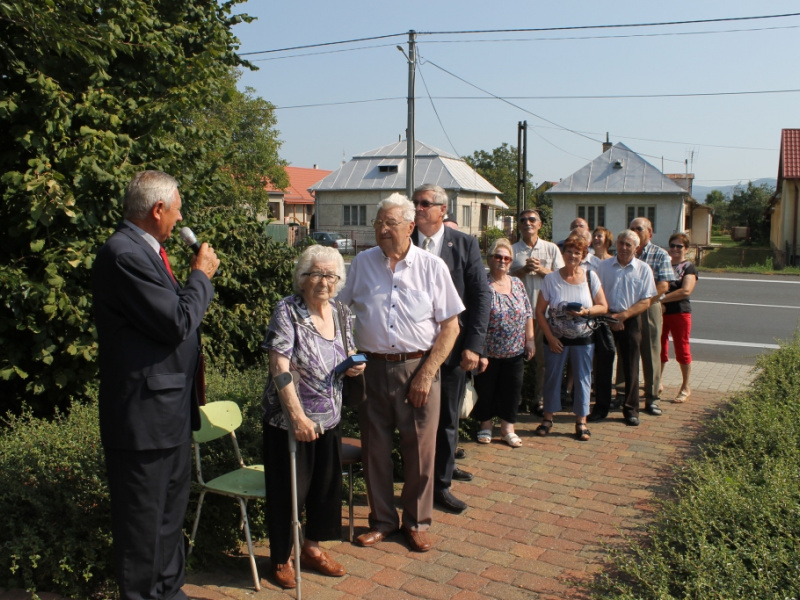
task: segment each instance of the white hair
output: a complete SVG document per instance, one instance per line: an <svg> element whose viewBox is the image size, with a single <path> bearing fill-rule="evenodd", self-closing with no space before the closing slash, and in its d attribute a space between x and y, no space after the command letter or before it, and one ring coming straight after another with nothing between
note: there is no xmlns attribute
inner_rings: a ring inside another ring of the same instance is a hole
<svg viewBox="0 0 800 600"><path fill-rule="evenodd" d="M173 177L163 172L154 170L148 170L136 173L126 188L122 203L124 218L136 220L144 220L150 211L159 201L163 201L165 209L170 208L175 196L175 192L178 188L178 181Z"/></svg>
<svg viewBox="0 0 800 600"><path fill-rule="evenodd" d="M630 229L625 229L617 235L617 241L626 238L630 240L634 245L638 247L641 241L639 235L634 231Z"/></svg>
<svg viewBox="0 0 800 600"><path fill-rule="evenodd" d="M293 278L293 288L296 294L301 294L303 281L315 264L319 262L332 261L335 265L336 273L340 278L333 295L334 296L341 290L345 283L346 277L346 272L343 258L337 249L332 247L317 245L312 245L302 252L295 267Z"/></svg>
<svg viewBox="0 0 800 600"><path fill-rule="evenodd" d="M415 208L412 202L403 194L398 193L394 193L379 202L377 206L378 213L395 208L401 208L404 220L412 222L414 221L416 214Z"/></svg>

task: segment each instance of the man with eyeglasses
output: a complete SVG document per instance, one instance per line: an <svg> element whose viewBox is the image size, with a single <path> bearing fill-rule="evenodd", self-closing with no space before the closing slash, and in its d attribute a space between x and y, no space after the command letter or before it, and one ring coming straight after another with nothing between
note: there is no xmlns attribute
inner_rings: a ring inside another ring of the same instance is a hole
<svg viewBox="0 0 800 600"><path fill-rule="evenodd" d="M518 216L518 227L521 239L513 245L514 257L510 269L510 275L520 278L524 283L531 305L535 308L544 277L551 272L565 265L557 244L540 239L538 233L542 225L541 217L537 210L527 209ZM536 326L534 335L536 348L533 360L535 397L530 411L543 416L544 351L543 346L544 340L542 331Z"/></svg>
<svg viewBox="0 0 800 600"><path fill-rule="evenodd" d="M466 309L459 315L460 333L452 351L441 367L441 408L437 433L434 478L434 504L450 512L460 513L468 506L450 492L452 480L469 481L473 478L471 473L455 467L455 454L457 447L460 404L465 392L466 373L478 367L480 357L483 352L491 305L491 293L488 287L479 246L475 238L444 225L448 199L446 191L441 186L426 184L415 190L412 201L416 211L415 220L416 228L411 237L414 244L441 258L448 267L454 285Z"/></svg>
<svg viewBox="0 0 800 600"><path fill-rule="evenodd" d="M651 267L655 281L657 293L652 304L640 317L642 336L641 353L646 412L654 416L659 416L663 413L659 405L661 390L661 337L663 318L663 308L661 300L668 290L670 281L674 281L676 277L671 265L671 259L665 250L651 242L653 231L650 219L640 217L633 220L629 227L640 236L640 243L636 250L636 256Z"/></svg>
<svg viewBox="0 0 800 600"><path fill-rule="evenodd" d="M397 530L399 525L411 549L418 552L428 551L432 545L427 533L432 522L434 489L434 462L440 407L440 367L451 352L459 332L458 314L465 310L442 259L416 247L411 241L415 215L414 205L403 195L395 193L380 202L374 225L377 246L359 254L352 261L346 284L338 296L355 314L355 346L369 358L365 372L366 400L359 408L364 470L370 509L369 520L370 530L356 538L357 545L372 546ZM404 480L401 498L403 512L401 522L394 504L392 453L395 428L399 431Z"/></svg>

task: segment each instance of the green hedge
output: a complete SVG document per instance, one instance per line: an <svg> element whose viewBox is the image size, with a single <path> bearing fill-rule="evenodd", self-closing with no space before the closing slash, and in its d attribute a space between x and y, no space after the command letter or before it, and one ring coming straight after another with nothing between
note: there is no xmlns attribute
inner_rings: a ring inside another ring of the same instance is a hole
<svg viewBox="0 0 800 600"><path fill-rule="evenodd" d="M105 477L104 454L100 443L97 406L74 404L68 414L60 414L51 420L34 417L29 409L19 416L8 415L0 430L0 529L3 533L0 545L0 587L55 592L71 598L114 598L117 593L113 574L110 505ZM243 423L236 434L245 463L262 463L262 433L260 399L267 372L266 362L240 373L208 370L208 401L233 400L242 408ZM225 555L239 552L243 541L238 504L232 499L210 494L205 499L194 551L189 560L189 568L218 564ZM204 474L207 480L235 465L229 440L225 438L203 446ZM250 501L247 506L253 538L261 539L266 536L264 501ZM355 413L345 411L344 435L359 437ZM198 496L195 491L191 497L184 527L187 535L191 532ZM358 494L364 491L363 480L358 480L355 487Z"/></svg>
<svg viewBox="0 0 800 600"><path fill-rule="evenodd" d="M667 500L643 538L612 554L615 570L602 576L595 589L596 597L622 600L711 599L796 599L800 590L800 402L800 338L796 337L775 352L758 359L759 372L750 389L734 398L727 410L711 423L700 455L687 461L679 471L673 499Z"/></svg>

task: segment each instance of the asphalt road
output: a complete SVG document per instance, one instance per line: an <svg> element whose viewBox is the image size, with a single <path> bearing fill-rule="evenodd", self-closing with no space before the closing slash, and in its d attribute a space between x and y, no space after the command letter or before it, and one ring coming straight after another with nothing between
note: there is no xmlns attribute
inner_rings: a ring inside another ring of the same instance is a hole
<svg viewBox="0 0 800 600"><path fill-rule="evenodd" d="M754 364L757 356L776 347L779 340L789 340L800 327L800 277L775 275L723 274L700 272L699 279L691 298L693 312L691 342L693 360L738 364Z"/></svg>

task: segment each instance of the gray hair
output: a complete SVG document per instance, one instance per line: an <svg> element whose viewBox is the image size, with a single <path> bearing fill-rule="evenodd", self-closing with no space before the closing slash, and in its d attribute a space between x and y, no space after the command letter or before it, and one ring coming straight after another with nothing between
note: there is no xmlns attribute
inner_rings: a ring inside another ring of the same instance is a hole
<svg viewBox="0 0 800 600"><path fill-rule="evenodd" d="M504 248L508 250L513 261L514 255L514 251L511 242L506 238L499 238L494 241L489 250L488 254L491 255L495 253L498 248Z"/></svg>
<svg viewBox="0 0 800 600"><path fill-rule="evenodd" d="M419 193L430 191L434 192L434 202L441 205L447 206L449 198L445 190L441 186L433 184L425 184L414 190L413 196L415 196Z"/></svg>
<svg viewBox="0 0 800 600"><path fill-rule="evenodd" d="M330 261L334 262L336 273L340 279L334 291L333 296L337 294L345 284L346 276L344 261L338 250L332 247L317 245L312 245L302 252L296 264L293 276L293 289L295 293L301 294L302 290L302 283L305 278L305 274L310 272L313 267L317 262Z"/></svg>
<svg viewBox="0 0 800 600"><path fill-rule="evenodd" d="M625 229L617 235L617 241L620 241L621 239L628 238L634 245L638 247L641 241L639 235L634 231L630 229Z"/></svg>
<svg viewBox="0 0 800 600"><path fill-rule="evenodd" d="M145 219L150 211L159 201L163 202L166 209L170 208L178 187L178 181L173 177L163 172L154 170L147 170L138 173L134 176L126 188L122 203L123 207L123 215L125 219L140 220Z"/></svg>
<svg viewBox="0 0 800 600"><path fill-rule="evenodd" d="M394 193L379 202L377 206L378 213L395 208L400 208L402 211L403 219L410 222L414 221L416 214L415 208L412 202L403 194L398 193Z"/></svg>

